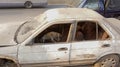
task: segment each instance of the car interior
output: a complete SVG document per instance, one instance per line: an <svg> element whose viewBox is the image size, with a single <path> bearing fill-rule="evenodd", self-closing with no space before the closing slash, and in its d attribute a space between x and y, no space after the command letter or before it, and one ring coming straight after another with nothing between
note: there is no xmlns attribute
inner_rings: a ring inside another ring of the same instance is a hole
<svg viewBox="0 0 120 67"><path fill-rule="evenodd" d="M95 22L88 21L84 22L78 22L76 31L75 40L75 41L88 40L105 40L109 38L110 38L106 31L97 23Z"/></svg>
<svg viewBox="0 0 120 67"><path fill-rule="evenodd" d="M51 43L62 42L66 42L67 41L67 37L69 32L70 26L70 24L57 24L53 25L49 27L46 29L35 38L34 43Z"/></svg>
<svg viewBox="0 0 120 67"><path fill-rule="evenodd" d="M107 31L106 33L105 31L98 23L89 21L84 21L86 22L77 22L76 33L75 34L75 38L73 38L75 42L76 41L82 41L85 40L83 41L92 40L105 40L109 38L110 38L108 34L107 35ZM62 42L66 42L68 37L70 26L70 24L57 24L53 25L49 27L46 29L36 37L35 36L34 43L55 43Z"/></svg>

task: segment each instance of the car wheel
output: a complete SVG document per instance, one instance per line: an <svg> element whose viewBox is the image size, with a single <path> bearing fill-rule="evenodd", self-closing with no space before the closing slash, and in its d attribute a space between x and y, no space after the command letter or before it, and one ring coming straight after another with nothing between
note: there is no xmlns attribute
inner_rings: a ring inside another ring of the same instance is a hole
<svg viewBox="0 0 120 67"><path fill-rule="evenodd" d="M32 8L33 6L32 2L28 1L26 1L24 5L26 9L27 8Z"/></svg>
<svg viewBox="0 0 120 67"><path fill-rule="evenodd" d="M102 58L96 63L95 63L94 67L119 67L119 57L116 55L109 55L107 56L106 56Z"/></svg>

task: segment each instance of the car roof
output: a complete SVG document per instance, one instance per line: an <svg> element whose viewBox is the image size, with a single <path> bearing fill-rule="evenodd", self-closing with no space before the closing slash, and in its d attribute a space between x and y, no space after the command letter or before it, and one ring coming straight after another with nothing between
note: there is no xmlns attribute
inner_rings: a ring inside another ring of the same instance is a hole
<svg viewBox="0 0 120 67"><path fill-rule="evenodd" d="M46 16L47 21L52 21L62 19L79 19L83 20L90 19L101 19L104 17L102 16L96 12L90 9L84 8L58 8L56 9L51 9L47 11L44 13Z"/></svg>

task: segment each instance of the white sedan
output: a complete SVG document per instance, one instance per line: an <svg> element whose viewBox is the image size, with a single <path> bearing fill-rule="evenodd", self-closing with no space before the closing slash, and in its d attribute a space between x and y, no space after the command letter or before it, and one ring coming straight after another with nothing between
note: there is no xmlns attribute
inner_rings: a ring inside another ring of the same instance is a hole
<svg viewBox="0 0 120 67"><path fill-rule="evenodd" d="M52 9L47 11L41 15L23 23L24 24L19 25L18 23L10 24L1 24L0 27L0 67L35 67L42 66L40 67L47 66L69 66L80 65L93 64L94 66L98 65L100 67L118 67L120 58L120 26L120 21L116 19L112 18L105 18L96 12L89 9L83 8L62 8L58 9Z"/></svg>

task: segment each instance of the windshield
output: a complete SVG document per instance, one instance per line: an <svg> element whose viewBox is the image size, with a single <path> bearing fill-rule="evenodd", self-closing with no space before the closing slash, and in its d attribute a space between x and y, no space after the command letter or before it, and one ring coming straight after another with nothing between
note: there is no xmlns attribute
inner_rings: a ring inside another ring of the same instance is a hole
<svg viewBox="0 0 120 67"><path fill-rule="evenodd" d="M87 0L84 6L83 7L85 8L89 8L94 10L98 10L99 9L98 2L100 1L96 0Z"/></svg>
<svg viewBox="0 0 120 67"><path fill-rule="evenodd" d="M29 21L27 21L21 25L20 26L17 31L15 35L15 41L18 43L20 43L24 41L30 36L31 36L36 29L40 26L42 21L44 20L43 15L37 17L33 20Z"/></svg>
<svg viewBox="0 0 120 67"><path fill-rule="evenodd" d="M36 26L37 28L39 24L38 21L34 20L32 21L28 21L22 24L19 28L16 33L16 39L18 43L21 43L22 42L31 35L36 28Z"/></svg>

